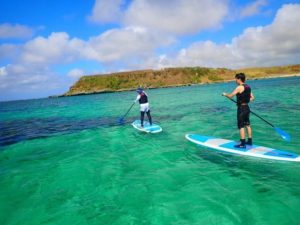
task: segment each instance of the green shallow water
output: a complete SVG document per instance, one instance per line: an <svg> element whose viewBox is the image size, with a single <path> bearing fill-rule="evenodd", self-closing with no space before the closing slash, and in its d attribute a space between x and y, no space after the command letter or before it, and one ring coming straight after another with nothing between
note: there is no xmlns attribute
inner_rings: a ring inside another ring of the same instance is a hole
<svg viewBox="0 0 300 225"><path fill-rule="evenodd" d="M0 103L1 130L0 161L0 224L82 224L250 224L299 224L300 206L300 163L278 161L225 154L194 145L184 138L185 133L195 133L231 139L238 139L235 116L235 105L219 95L224 91L230 92L236 85L231 83L148 90L153 119L162 126L164 132L156 134L148 134L137 131L129 123L138 118L138 106L135 106L126 119L127 123L122 126L117 125L118 118L124 114L135 98L135 92L129 92L51 99L45 99ZM300 104L300 77L249 81L256 98L251 109L290 134L293 140L289 143L283 141L273 128L253 116L251 120L254 131L254 143L261 145L286 150L300 154L299 126Z"/></svg>

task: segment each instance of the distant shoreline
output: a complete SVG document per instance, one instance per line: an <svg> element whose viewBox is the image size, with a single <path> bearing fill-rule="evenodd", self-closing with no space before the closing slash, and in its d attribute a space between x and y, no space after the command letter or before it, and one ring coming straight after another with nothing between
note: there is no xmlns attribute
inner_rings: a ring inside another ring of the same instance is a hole
<svg viewBox="0 0 300 225"><path fill-rule="evenodd" d="M250 79L247 80L256 80L265 79L280 78L295 77L296 77L300 76L300 73L295 73L297 74L288 74L278 75L274 75L263 77L256 78Z"/></svg>
<svg viewBox="0 0 300 225"><path fill-rule="evenodd" d="M78 81L71 86L67 92L61 95L58 97L69 96L84 95L106 93L129 91L134 90L138 87L142 87L145 89L152 89L174 87L197 85L216 83L225 82L229 82L233 80L235 74L244 72L249 80L275 78L295 76L300 76L300 64L295 65L278 66L268 67L257 67L238 69L234 70L226 68L191 67L182 67L166 68L155 70L150 69L122 72L117 72L109 74L86 75L81 77Z"/></svg>
<svg viewBox="0 0 300 225"><path fill-rule="evenodd" d="M57 95L49 96L49 98L66 97L76 96L87 95L101 94L110 93L116 93L120 92L133 91L137 89L135 88L127 88L129 89L109 90L102 90L90 92L75 93L70 95L61 94L63 95ZM158 87L148 87L144 89L151 89L170 88L178 87L191 86L202 85L211 84L222 83L226 83L234 81L234 79L229 79L231 80L213 81L198 83L179 84L169 85ZM247 79L248 80L256 80L273 79L280 78L299 77L300 75L300 73L296 73L294 74L284 74L272 75L260 77L256 77Z"/></svg>

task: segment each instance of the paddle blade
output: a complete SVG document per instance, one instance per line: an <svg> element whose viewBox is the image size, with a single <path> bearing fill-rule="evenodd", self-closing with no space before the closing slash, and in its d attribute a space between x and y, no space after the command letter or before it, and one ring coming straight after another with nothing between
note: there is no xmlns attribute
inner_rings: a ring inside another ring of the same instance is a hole
<svg viewBox="0 0 300 225"><path fill-rule="evenodd" d="M119 125L123 125L124 123L125 122L123 117L121 118L119 118L118 123Z"/></svg>
<svg viewBox="0 0 300 225"><path fill-rule="evenodd" d="M277 133L286 141L290 142L291 138L289 134L277 127L274 127Z"/></svg>

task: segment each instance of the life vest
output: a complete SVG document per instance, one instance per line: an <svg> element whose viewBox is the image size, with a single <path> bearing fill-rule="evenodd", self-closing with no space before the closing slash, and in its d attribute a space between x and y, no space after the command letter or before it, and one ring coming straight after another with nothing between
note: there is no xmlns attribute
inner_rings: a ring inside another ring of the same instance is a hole
<svg viewBox="0 0 300 225"><path fill-rule="evenodd" d="M147 95L143 92L141 93L140 94L139 104L141 104L148 103L148 99Z"/></svg>
<svg viewBox="0 0 300 225"><path fill-rule="evenodd" d="M251 87L246 84L243 84L244 88L244 91L242 93L238 93L237 96L237 105L240 105L244 103L248 104L250 102L251 94Z"/></svg>

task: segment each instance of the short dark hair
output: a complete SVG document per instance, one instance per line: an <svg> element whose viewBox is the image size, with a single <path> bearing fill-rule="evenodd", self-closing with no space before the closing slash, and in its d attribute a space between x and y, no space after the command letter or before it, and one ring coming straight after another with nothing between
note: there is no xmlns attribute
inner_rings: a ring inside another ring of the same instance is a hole
<svg viewBox="0 0 300 225"><path fill-rule="evenodd" d="M239 79L243 82L245 82L246 78L246 77L244 73L239 73L234 76L236 77L234 78Z"/></svg>

